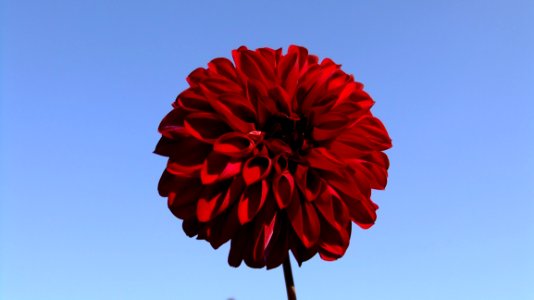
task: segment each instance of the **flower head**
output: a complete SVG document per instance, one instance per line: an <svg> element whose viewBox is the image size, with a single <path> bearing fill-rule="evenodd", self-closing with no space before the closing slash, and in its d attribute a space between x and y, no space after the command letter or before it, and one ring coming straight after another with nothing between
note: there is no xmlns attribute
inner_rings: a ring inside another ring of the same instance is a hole
<svg viewBox="0 0 534 300"><path fill-rule="evenodd" d="M280 49L260 48L252 51L243 46L232 52L234 63L226 58L217 58L208 63L208 67L195 69L187 78L190 87L178 95L172 110L161 122L159 130L162 135L154 153L169 157L167 166L160 180L158 188L160 195L168 198L168 206L174 215L183 220L183 229L188 236L206 240L215 248L231 240L228 264L239 267L243 259L248 266L274 268L283 263L290 249L300 264L318 253L325 260L334 260L343 256L349 244L352 222L365 229L370 227L375 223L377 205L370 200L371 189L385 189L389 162L383 151L391 147L391 141L382 123L370 113L370 109L374 102L361 85L330 59L319 60L302 47L291 45L285 55Z"/></svg>

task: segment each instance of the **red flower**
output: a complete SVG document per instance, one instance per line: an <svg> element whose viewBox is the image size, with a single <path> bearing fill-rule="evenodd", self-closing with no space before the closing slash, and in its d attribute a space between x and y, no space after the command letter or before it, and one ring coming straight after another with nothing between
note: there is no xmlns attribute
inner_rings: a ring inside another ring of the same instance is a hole
<svg viewBox="0 0 534 300"><path fill-rule="evenodd" d="M359 83L328 58L319 62L317 56L309 55L304 47L290 46L286 55L279 49L260 48L254 51L241 47L231 53L236 64L225 58L216 58L209 63L207 68L196 69L187 78L190 87L181 93L173 104L173 109L162 121L159 128L162 137L154 152L170 158L159 183L159 194L168 198L168 205L174 215L183 220L183 229L188 236L207 240L215 249L230 240L229 265L238 267L243 259L248 266L273 268L282 264L291 250L299 264L309 259L318 252L323 260L334 260L343 256L349 244L351 221L366 229L374 224L378 206L370 200L371 189L384 189L387 181L388 158L382 151L391 147L391 141L382 123L371 114L370 109L374 102Z"/></svg>

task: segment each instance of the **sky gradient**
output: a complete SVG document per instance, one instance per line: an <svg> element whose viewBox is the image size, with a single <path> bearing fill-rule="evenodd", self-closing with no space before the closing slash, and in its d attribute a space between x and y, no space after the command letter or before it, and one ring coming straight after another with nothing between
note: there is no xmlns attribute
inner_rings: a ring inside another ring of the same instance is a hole
<svg viewBox="0 0 534 300"><path fill-rule="evenodd" d="M6 0L1 6L0 209L0 300L217 299L285 299L282 268L269 271L227 266L228 244L215 251L205 242L188 238L157 192L157 183L167 160L151 153L159 138L157 126L178 93L187 87L185 79L189 72L216 57L228 57L237 46L284 48L291 44L302 45L321 58L330 57L363 84L376 102L372 112L384 122L394 142L388 153L391 163L387 190L372 193L379 207L377 224L366 232L354 226L349 249L343 259L330 263L315 257L300 268L292 266L299 299L446 300L511 300L534 299L534 20L534 2L526 0L460 1L177 1L48 1Z"/></svg>

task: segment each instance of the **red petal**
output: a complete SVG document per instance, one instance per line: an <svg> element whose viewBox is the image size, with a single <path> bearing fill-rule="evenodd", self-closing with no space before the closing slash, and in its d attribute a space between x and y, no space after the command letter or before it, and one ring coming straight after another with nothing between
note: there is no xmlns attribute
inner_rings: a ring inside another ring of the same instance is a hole
<svg viewBox="0 0 534 300"><path fill-rule="evenodd" d="M247 160L243 168L242 175L244 180L247 185L251 185L263 179L269 175L271 168L271 161L268 157L264 156L256 156Z"/></svg>
<svg viewBox="0 0 534 300"><path fill-rule="evenodd" d="M340 113L328 113L323 116L316 118L315 126L312 131L312 136L315 141L322 141L331 139L335 138L349 125L350 125L348 117L344 114Z"/></svg>
<svg viewBox="0 0 534 300"><path fill-rule="evenodd" d="M391 140L384 126L381 121L371 115L368 115L360 120L349 129L339 136L337 140L338 141L346 144L357 149L366 150L372 150L383 151L392 147Z"/></svg>
<svg viewBox="0 0 534 300"><path fill-rule="evenodd" d="M276 200L280 209L283 209L287 207L293 199L294 186L295 186L293 177L288 171L284 171L284 172L276 176L273 181L273 192Z"/></svg>
<svg viewBox="0 0 534 300"><path fill-rule="evenodd" d="M240 173L241 171L242 162L239 160L233 159L225 155L213 152L205 160L200 172L200 177L204 185L208 185L216 182L230 178Z"/></svg>
<svg viewBox="0 0 534 300"><path fill-rule="evenodd" d="M158 131L164 136L170 139L176 138L177 137L181 137L189 135L183 126L183 122L186 114L183 109L179 108L175 108L165 116L158 127Z"/></svg>
<svg viewBox="0 0 534 300"><path fill-rule="evenodd" d="M342 229L346 227L351 221L348 209L347 207L337 194L331 194L329 190L325 189L321 195L314 203L317 210L322 217L332 228L337 229Z"/></svg>
<svg viewBox="0 0 534 300"><path fill-rule="evenodd" d="M199 230L199 225L197 220L195 219L187 219L189 220L184 220L182 223L182 227L187 236L192 237L196 236L198 234Z"/></svg>
<svg viewBox="0 0 534 300"><path fill-rule="evenodd" d="M216 249L233 238L240 228L241 226L238 221L236 208L231 210L231 211L225 214L222 214L209 224L211 230L211 234L209 240L210 243L213 248Z"/></svg>
<svg viewBox="0 0 534 300"><path fill-rule="evenodd" d="M328 189L332 195L339 195L339 197L346 205L349 211L352 220L362 228L366 229L372 226L376 219L376 209L379 207L370 200L371 189L367 178L361 176L356 178L355 175L348 172L343 172L340 174L329 172L321 172L321 175L328 184Z"/></svg>
<svg viewBox="0 0 534 300"><path fill-rule="evenodd" d="M216 139L222 135L226 133L231 131L231 128L216 115L212 113L191 113L185 118L184 122L184 126L190 134L199 140L211 143Z"/></svg>
<svg viewBox="0 0 534 300"><path fill-rule="evenodd" d="M288 166L288 161L286 156L282 155L277 155L273 160L273 164L274 168L277 173L282 173L283 171L287 170Z"/></svg>
<svg viewBox="0 0 534 300"><path fill-rule="evenodd" d="M213 219L216 215L222 211L221 206L224 204L226 196L228 193L229 183L224 182L204 187L202 192L198 200L197 207L197 217L200 222L207 222ZM226 207L229 204L225 204Z"/></svg>
<svg viewBox="0 0 534 300"><path fill-rule="evenodd" d="M295 173L297 185L307 201L314 201L325 188L325 184L316 171L307 167L298 164Z"/></svg>
<svg viewBox="0 0 534 300"><path fill-rule="evenodd" d="M249 186L245 190L238 204L238 217L240 224L245 224L251 221L256 215L263 206L267 197L268 191L268 186L267 181L263 180L261 181Z"/></svg>
<svg viewBox="0 0 534 300"><path fill-rule="evenodd" d="M312 204L306 201L301 201L298 197L290 203L287 209L289 219L295 232L305 247L309 249L316 245L320 235L320 222L317 214Z"/></svg>
<svg viewBox="0 0 534 300"><path fill-rule="evenodd" d="M205 96L201 94L200 90L197 88L189 88L182 92L177 98L177 103L179 107L185 111L192 112L212 112L213 110Z"/></svg>
<svg viewBox="0 0 534 300"><path fill-rule="evenodd" d="M208 78L208 73L206 69L202 68L197 68L190 73L187 78L187 82L192 86L197 86L198 83Z"/></svg>
<svg viewBox="0 0 534 300"><path fill-rule="evenodd" d="M266 262L265 251L272 236L275 223L275 207L272 198L260 212L254 222L252 236L252 246L249 253L244 259L248 266L256 268L260 268L264 267Z"/></svg>
<svg viewBox="0 0 534 300"><path fill-rule="evenodd" d="M290 226L286 217L282 217L278 215L275 221L272 235L265 251L266 259L266 265L268 269L276 268L284 262L288 255L289 247L289 243L288 226Z"/></svg>
<svg viewBox="0 0 534 300"><path fill-rule="evenodd" d="M266 82L274 80L274 65L270 65L261 55L253 51L251 51L245 48L240 48L231 52L236 63L238 73L240 73L242 77L249 79L256 80L260 82Z"/></svg>
<svg viewBox="0 0 534 300"><path fill-rule="evenodd" d="M198 179L191 179L187 180L180 178L175 177L170 191L168 194L168 206L172 213L177 217L183 219L190 219L194 218L196 209L196 203L202 191L202 185L198 183Z"/></svg>
<svg viewBox="0 0 534 300"><path fill-rule="evenodd" d="M236 233L234 237L232 238L231 245L229 253L228 260L229 265L233 267L237 267L241 264L247 244L247 240L249 239L251 230L249 225L244 227L242 227L240 231Z"/></svg>
<svg viewBox="0 0 534 300"><path fill-rule="evenodd" d="M320 147L321 148L314 148L309 151L305 158L311 167L315 169L322 170L330 171L334 172L338 170L343 170L348 168L347 164L334 157L328 150L324 148Z"/></svg>
<svg viewBox="0 0 534 300"><path fill-rule="evenodd" d="M321 231L321 241L319 247L319 254L323 260L332 261L342 257L345 253L349 245L350 241L351 228L351 224L349 223L343 228L333 228L326 224L322 222Z"/></svg>
<svg viewBox="0 0 534 300"><path fill-rule="evenodd" d="M219 153L232 157L240 158L245 156L252 152L255 146L254 141L250 138L247 135L235 132L231 132L223 135L215 141L213 146L213 150Z"/></svg>
<svg viewBox="0 0 534 300"><path fill-rule="evenodd" d="M233 64L229 59L225 58L216 58L214 59L208 63L208 69L222 76L235 82L237 82L237 77L235 68Z"/></svg>
<svg viewBox="0 0 534 300"><path fill-rule="evenodd" d="M278 76L280 79L282 87L284 87L287 92L289 96L293 96L296 90L297 84L298 83L299 67L297 63L298 56L296 52L292 52L294 53L289 53L283 57L281 59L280 63L278 67Z"/></svg>

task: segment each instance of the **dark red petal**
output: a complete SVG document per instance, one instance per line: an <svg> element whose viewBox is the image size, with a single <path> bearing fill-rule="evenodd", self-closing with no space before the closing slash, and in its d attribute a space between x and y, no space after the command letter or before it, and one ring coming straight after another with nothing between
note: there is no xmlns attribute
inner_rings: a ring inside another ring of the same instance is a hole
<svg viewBox="0 0 534 300"><path fill-rule="evenodd" d="M190 219L194 218L196 209L196 203L202 191L202 185L198 183L198 179L191 179L187 180L182 178L174 178L173 186L168 194L168 206L172 213L179 218L184 219Z"/></svg>
<svg viewBox="0 0 534 300"><path fill-rule="evenodd" d="M207 98L211 106L217 112L219 117L235 130L244 133L251 131L255 129L254 121L255 117L254 109L249 100L244 96L244 92L241 86L234 86L226 91L214 91L215 87L203 84L201 87L202 92ZM227 85L222 84L223 88Z"/></svg>
<svg viewBox="0 0 534 300"><path fill-rule="evenodd" d="M199 88L189 88L184 91L178 96L176 101L178 106L185 111L190 112L212 112L213 110L208 100L201 92Z"/></svg>
<svg viewBox="0 0 534 300"><path fill-rule="evenodd" d="M309 88L306 94L305 98L303 98L301 104L301 108L303 112L307 112L312 106L321 105L325 105L319 101L326 99L334 104L336 98L326 97L324 95L328 95L327 90L327 86L326 82L330 77L332 73L336 70L336 66L329 66L327 67L322 67L318 69L312 67L303 77L301 86Z"/></svg>
<svg viewBox="0 0 534 300"><path fill-rule="evenodd" d="M288 144L281 140L277 139L269 139L264 141L265 146L273 153L278 154L292 155L292 150L290 146Z"/></svg>
<svg viewBox="0 0 534 300"><path fill-rule="evenodd" d="M268 193L268 183L264 180L263 180L252 185L247 186L238 204L238 219L241 224L245 224L251 221L256 215L263 206L267 197Z"/></svg>
<svg viewBox="0 0 534 300"><path fill-rule="evenodd" d="M367 153L361 156L357 159L352 159L348 160L349 164L354 168L356 173L360 176L364 176L368 181L369 179L370 187L374 189L384 189L387 184L387 176L388 178L387 170L389 166L389 161L387 157L388 156L381 152L372 151L374 152Z"/></svg>
<svg viewBox="0 0 534 300"><path fill-rule="evenodd" d="M322 259L328 261L332 261L338 259L344 255L348 247L350 242L351 228L351 224L349 223L343 228L333 228L327 224L323 222L321 228L321 241L319 247L319 254Z"/></svg>
<svg viewBox="0 0 534 300"><path fill-rule="evenodd" d="M306 201L301 201L299 196L297 196L290 204L287 208L288 217L295 232L306 248L312 248L318 241L320 234L320 222L317 214L312 204ZM298 195L298 193L294 194Z"/></svg>
<svg viewBox="0 0 534 300"><path fill-rule="evenodd" d="M244 157L251 153L255 146L254 141L246 135L241 133L236 132L232 132L223 135L217 139L214 143L213 150L217 152L228 156L233 157L239 158Z"/></svg>
<svg viewBox="0 0 534 300"><path fill-rule="evenodd" d="M294 177L287 171L283 171L285 172L279 174L274 178L273 183L273 190L274 196L278 205L281 210L287 207L293 199L293 195L295 187Z"/></svg>
<svg viewBox="0 0 534 300"><path fill-rule="evenodd" d="M296 259L299 266L304 262L312 258L317 253L318 249L318 244L313 246L310 248L305 247L301 240L299 239L294 231L291 231L289 235L289 242L291 251Z"/></svg>
<svg viewBox="0 0 534 300"><path fill-rule="evenodd" d="M344 170L348 168L346 164L335 157L325 148L319 147L321 148L314 148L309 151L305 157L306 160L311 167L315 169L321 170L325 170L335 172L338 170Z"/></svg>
<svg viewBox="0 0 534 300"><path fill-rule="evenodd" d="M184 122L184 126L190 134L199 140L211 143L219 137L224 134L231 131L230 127L216 115L212 113L191 113L185 118Z"/></svg>
<svg viewBox="0 0 534 300"><path fill-rule="evenodd" d="M263 83L274 80L274 65L270 65L265 58L256 52L245 49L234 50L232 54L237 67L237 71L241 76L250 80L256 80Z"/></svg>
<svg viewBox="0 0 534 300"><path fill-rule="evenodd" d="M344 202L340 199L338 194L331 194L329 190L325 189L322 193L317 199L314 204L322 218L334 229L342 229L346 227L351 221L349 212L347 207Z"/></svg>
<svg viewBox="0 0 534 300"><path fill-rule="evenodd" d="M325 188L325 185L323 181L320 177L315 170L307 168L308 167L298 166L295 173L297 180L297 184L302 193L307 201L314 201Z"/></svg>
<svg viewBox="0 0 534 300"><path fill-rule="evenodd" d="M282 155L277 155L273 160L273 166L276 172L277 173L281 173L288 169L288 161L286 156Z"/></svg>
<svg viewBox="0 0 534 300"><path fill-rule="evenodd" d="M208 185L219 181L228 179L240 173L241 171L242 162L228 156L214 152L208 156L204 162L200 171L200 177L204 185Z"/></svg>
<svg viewBox="0 0 534 300"><path fill-rule="evenodd" d="M190 136L175 137L171 139L163 136L158 143L154 152L160 155L167 156L185 165L197 164L202 162L212 150L212 146L209 144L201 142ZM194 149L194 151L190 150Z"/></svg>
<svg viewBox="0 0 534 300"><path fill-rule="evenodd" d="M194 160L188 161L186 158L177 156L176 158L169 158L166 169L171 174L179 176L192 177L196 177L202 168L202 164L197 162L198 156L194 157Z"/></svg>
<svg viewBox="0 0 534 300"><path fill-rule="evenodd" d="M196 178L177 176L174 175L165 170L162 175L159 182L158 187L159 194L163 197L167 197L170 192L175 192L181 194L184 190L189 188L191 186L201 186L200 179Z"/></svg>
<svg viewBox="0 0 534 300"><path fill-rule="evenodd" d="M383 151L392 147L391 140L384 126L381 121L369 114L368 116L364 117L338 137L337 141L344 143L352 147L363 150L372 150Z"/></svg>
<svg viewBox="0 0 534 300"><path fill-rule="evenodd" d="M242 175L244 180L247 185L251 185L263 179L269 175L271 168L272 161L268 157L264 156L256 156L247 160L243 168Z"/></svg>
<svg viewBox="0 0 534 300"><path fill-rule="evenodd" d="M233 238L240 228L241 226L238 221L237 214L237 209L231 209L230 211L220 215L216 219L209 223L210 229L211 229L209 241L212 247L216 249Z"/></svg>
<svg viewBox="0 0 534 300"><path fill-rule="evenodd" d="M275 50L270 48L265 47L263 48L259 48L255 51L262 56L269 66L276 66L280 58L281 54L281 48Z"/></svg>
<svg viewBox="0 0 534 300"><path fill-rule="evenodd" d="M272 235L265 251L267 269L275 268L282 264L288 256L289 246L289 234L288 234L290 230L289 226L291 226L288 221L286 216L278 214L275 221Z"/></svg>
<svg viewBox="0 0 534 300"><path fill-rule="evenodd" d="M345 85L340 93L338 98L333 108L333 109L338 110L339 107L345 104L351 103L357 106L357 110L364 112L368 112L371 107L373 106L374 102L368 94L362 90L362 84L355 82L350 82Z"/></svg>
<svg viewBox="0 0 534 300"><path fill-rule="evenodd" d="M213 185L205 186L198 200L197 207L197 217L200 222L207 222L213 219L217 214L221 212L221 206L224 204L226 196L228 192L229 184L228 182L221 182Z"/></svg>
<svg viewBox="0 0 534 300"><path fill-rule="evenodd" d="M286 90L288 95L293 96L296 90L297 85L298 81L299 71L299 67L297 63L298 55L296 52L289 53L280 59L280 63L278 67L278 76L280 79L282 87Z"/></svg>
<svg viewBox="0 0 534 300"><path fill-rule="evenodd" d="M198 234L199 230L199 225L197 220L195 219L187 219L189 220L184 220L182 223L182 227L187 236L192 237L196 236Z"/></svg>
<svg viewBox="0 0 534 300"><path fill-rule="evenodd" d="M340 113L327 113L322 116L317 116L315 126L312 132L312 136L315 141L321 141L333 139L337 137L350 123L350 122L346 114Z"/></svg>
<svg viewBox="0 0 534 300"><path fill-rule="evenodd" d="M237 76L235 68L233 64L229 59L225 58L216 58L214 59L208 63L208 69L222 76L235 82L237 82Z"/></svg>
<svg viewBox="0 0 534 300"><path fill-rule="evenodd" d="M278 86L269 90L269 96L271 100L272 101L273 101L279 114L287 115L291 115L292 112L291 107L291 97L285 90Z"/></svg>
<svg viewBox="0 0 534 300"><path fill-rule="evenodd" d="M177 137L181 137L189 135L183 126L183 122L186 114L183 109L179 108L175 108L165 116L158 127L158 131L164 136L170 139Z"/></svg>
<svg viewBox="0 0 534 300"><path fill-rule="evenodd" d="M228 258L228 262L230 266L234 267L238 267L241 263L243 261L245 249L247 245L247 242L251 234L251 230L250 226L243 226L235 235L232 239Z"/></svg>
<svg viewBox="0 0 534 300"><path fill-rule="evenodd" d="M271 239L276 219L274 201L268 201L256 218L253 225L252 242L250 251L245 258L247 265L251 267L258 268L264 267L266 263L265 251Z"/></svg>
<svg viewBox="0 0 534 300"><path fill-rule="evenodd" d="M195 86L200 82L207 78L208 78L208 73L206 69L202 68L197 68L190 73L187 78L187 82L192 86Z"/></svg>

